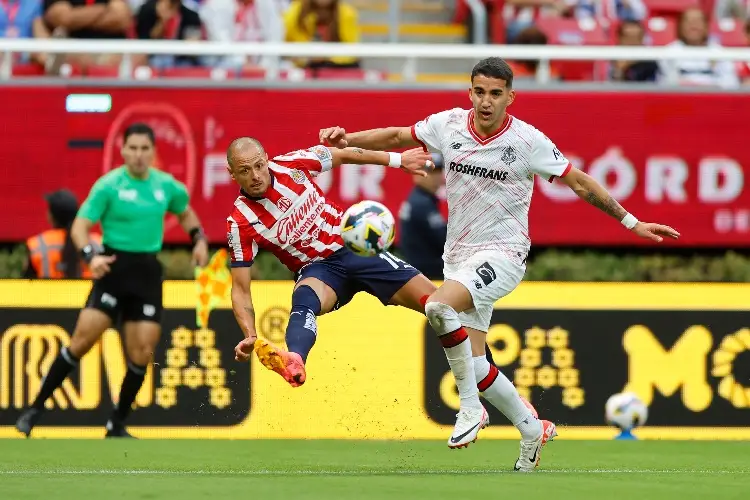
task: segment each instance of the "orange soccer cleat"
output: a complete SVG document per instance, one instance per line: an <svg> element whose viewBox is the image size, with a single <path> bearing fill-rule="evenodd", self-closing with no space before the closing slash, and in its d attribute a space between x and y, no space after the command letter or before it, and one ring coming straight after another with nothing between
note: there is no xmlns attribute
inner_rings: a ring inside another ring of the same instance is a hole
<svg viewBox="0 0 750 500"><path fill-rule="evenodd" d="M300 355L296 353L286 351L276 346L264 339L259 339L255 340L254 350L259 360L266 368L275 372L282 376L292 387L298 387L305 383L306 377L306 373L304 363Z"/></svg>

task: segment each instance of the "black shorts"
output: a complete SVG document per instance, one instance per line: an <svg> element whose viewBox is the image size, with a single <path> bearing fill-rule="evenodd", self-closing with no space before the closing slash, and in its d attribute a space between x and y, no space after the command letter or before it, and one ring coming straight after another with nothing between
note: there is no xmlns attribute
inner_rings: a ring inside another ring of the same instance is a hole
<svg viewBox="0 0 750 500"><path fill-rule="evenodd" d="M149 321L160 322L163 308L162 302L163 290L162 267L155 254L148 254L124 252L107 248L104 253L108 255L116 255L116 260L110 266L110 272L100 279L94 282L85 307L99 310L107 314L114 323L130 321Z"/></svg>

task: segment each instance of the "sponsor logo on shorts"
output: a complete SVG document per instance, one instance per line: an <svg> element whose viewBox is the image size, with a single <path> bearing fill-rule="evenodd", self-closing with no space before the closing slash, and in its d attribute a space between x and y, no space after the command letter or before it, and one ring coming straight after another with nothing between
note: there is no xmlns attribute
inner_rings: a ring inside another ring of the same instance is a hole
<svg viewBox="0 0 750 500"><path fill-rule="evenodd" d="M117 307L117 299L113 296L108 293L103 293L101 296L100 300L103 306L104 305L113 308Z"/></svg>
<svg viewBox="0 0 750 500"><path fill-rule="evenodd" d="M495 271L488 262L485 262L476 269L476 272L479 276L485 285L488 285L498 277Z"/></svg>
<svg viewBox="0 0 750 500"><path fill-rule="evenodd" d="M508 175L508 171L490 169L483 167L478 167L473 165L450 162L449 166L449 170L465 174L472 175L476 177L489 178L500 181L505 181Z"/></svg>

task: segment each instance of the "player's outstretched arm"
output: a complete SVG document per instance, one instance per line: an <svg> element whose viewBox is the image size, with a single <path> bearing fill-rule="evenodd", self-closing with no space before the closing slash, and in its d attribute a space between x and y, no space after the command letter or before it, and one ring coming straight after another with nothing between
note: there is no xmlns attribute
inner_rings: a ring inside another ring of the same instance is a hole
<svg viewBox="0 0 750 500"><path fill-rule="evenodd" d="M397 153L377 151L373 151L356 147L349 147L342 149L332 148L328 148L332 156L332 164L334 168L344 164L373 164L400 168L410 173L423 176L427 176L427 171L434 168L431 155L420 148L416 148L408 150L402 153Z"/></svg>
<svg viewBox="0 0 750 500"><path fill-rule="evenodd" d="M253 350L253 346L257 336L255 325L255 313L252 302L250 290L251 276L251 267L235 267L231 269L232 283L231 297L233 313L242 331L245 338L239 342L235 349L235 359L238 361L248 361Z"/></svg>
<svg viewBox="0 0 750 500"><path fill-rule="evenodd" d="M356 147L379 151L419 146L419 143L412 135L410 127L393 127L374 129L351 133L347 133L344 128L335 126L319 130L319 137L321 144L329 144L337 148Z"/></svg>
<svg viewBox="0 0 750 500"><path fill-rule="evenodd" d="M571 188L580 198L618 220L629 229L639 236L657 242L661 242L665 236L676 240L681 235L676 230L668 226L654 223L646 223L638 221L634 216L629 213L610 195L608 191L589 175L576 168L571 168L569 172L559 180Z"/></svg>

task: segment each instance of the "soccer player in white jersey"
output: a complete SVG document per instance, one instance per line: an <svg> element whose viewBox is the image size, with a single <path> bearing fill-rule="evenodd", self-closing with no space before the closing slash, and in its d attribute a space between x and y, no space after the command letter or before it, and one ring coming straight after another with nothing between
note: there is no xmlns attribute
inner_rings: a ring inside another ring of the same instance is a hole
<svg viewBox="0 0 750 500"><path fill-rule="evenodd" d="M356 293L363 291L377 297L385 305L400 305L424 314L427 298L437 290L434 284L413 267L387 252L375 257L358 256L344 247L340 229L342 211L328 201L313 180L318 174L344 163L387 165L424 175L431 155L419 148L401 154L368 151L357 148L340 149L317 146L269 159L259 142L250 138L240 138L232 142L227 152L228 172L241 188L227 221L227 234L232 264L232 304L236 319L245 337L235 348L236 360L245 362L254 350L263 365L280 374L293 388L302 385L307 378L305 363L317 337L316 317L344 306ZM297 276L286 334L287 351L257 337L250 288L250 268L260 248L270 251ZM451 349L460 344L469 345L467 333L448 332L438 337L444 347ZM452 447L461 447L477 437L475 433L461 436L448 443Z"/></svg>
<svg viewBox="0 0 750 500"><path fill-rule="evenodd" d="M447 239L443 254L445 282L428 300L426 312L431 325L438 335L467 330L472 346L460 345L447 354L456 379L461 405L455 433L475 435L486 424L487 414L478 397L478 390L517 427L521 434L520 455L513 469L530 473L538 464L542 446L557 433L553 422L538 420L532 407L524 402L511 382L486 360L484 344L495 302L515 289L523 277L530 245L528 219L535 174L550 182L556 179L573 189L579 197L613 217L638 236L660 242L665 237L678 238L680 234L669 226L640 222L630 214L594 179L571 165L549 138L531 125L506 113L515 98L512 69L502 59L494 57L480 61L472 70L469 96L473 107L469 110L457 108L433 114L411 127L392 127L349 133L339 126L320 130L320 141L338 147L360 147L376 150L395 149L416 145L443 155L449 210Z"/></svg>

